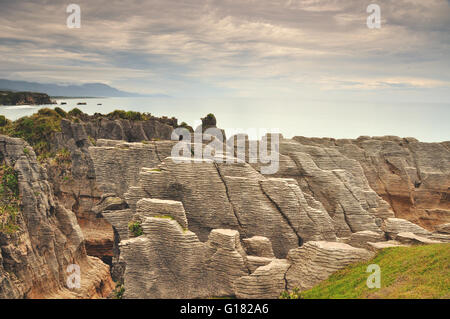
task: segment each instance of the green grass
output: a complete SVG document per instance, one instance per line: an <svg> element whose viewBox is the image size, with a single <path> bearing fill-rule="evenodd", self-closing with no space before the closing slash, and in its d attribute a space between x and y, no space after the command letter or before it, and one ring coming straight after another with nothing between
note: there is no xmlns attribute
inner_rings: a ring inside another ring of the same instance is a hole
<svg viewBox="0 0 450 319"><path fill-rule="evenodd" d="M372 260L352 265L335 273L322 283L311 289L300 293L300 297L306 299L341 299L374 298L396 299L401 298L413 299L432 298L450 298L450 244L435 244L419 246L386 248L379 252ZM370 264L376 264L380 266L381 272L381 287L369 289L365 283L370 274L365 271Z"/></svg>

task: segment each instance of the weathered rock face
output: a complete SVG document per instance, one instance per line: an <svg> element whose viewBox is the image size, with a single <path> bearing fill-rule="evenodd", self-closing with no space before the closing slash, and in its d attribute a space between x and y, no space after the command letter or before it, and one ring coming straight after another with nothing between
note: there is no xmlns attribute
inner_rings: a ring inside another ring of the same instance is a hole
<svg viewBox="0 0 450 319"><path fill-rule="evenodd" d="M225 164L202 160L191 163L176 163L171 158L167 158L155 169L141 169L140 182L124 195L131 208L142 197L176 200L183 203L190 229L198 235L200 240L206 241L212 229L221 228L237 229L243 238L249 238L255 236L264 236L270 239L272 244L275 255L279 257L286 256L289 249L297 247L305 240L318 239L335 240L336 236L331 219L320 204L311 199L314 207L310 205L294 180L276 179L267 179L255 171L252 167L245 163Z"/></svg>
<svg viewBox="0 0 450 319"><path fill-rule="evenodd" d="M165 158L169 156L171 149L175 142L169 141L159 141L157 142L151 141L144 143L130 143L122 141L98 140L95 147L90 147L89 152L93 162L95 169L96 180L99 188L103 193L113 193L120 197L127 191L130 186L138 185L140 169L144 167L155 167Z"/></svg>
<svg viewBox="0 0 450 319"><path fill-rule="evenodd" d="M396 240L402 243L411 245L432 244L437 244L442 242L430 239L429 239L425 237L419 236L413 233L409 232L401 232L403 233L398 233L396 236Z"/></svg>
<svg viewBox="0 0 450 319"><path fill-rule="evenodd" d="M450 150L447 142L439 143L422 143L413 138L401 138L388 136L371 138L367 137L361 137L355 140L313 139L298 137L293 139L303 144L327 148L340 153L349 159L355 160L359 162L370 186L375 192L388 202L395 213L395 217L407 219L430 230L439 224L448 223L450 219Z"/></svg>
<svg viewBox="0 0 450 319"><path fill-rule="evenodd" d="M425 236L431 235L431 232L409 221L403 219L397 218L389 218L384 221L383 229L386 233L391 239L395 239L397 234L403 232L410 232L415 234L419 234Z"/></svg>
<svg viewBox="0 0 450 319"><path fill-rule="evenodd" d="M350 263L370 258L377 249L400 245L450 240L444 225L434 233L407 220L425 223L429 212L437 207L443 214L430 224L448 222L448 196L436 201L435 190L447 194L449 173L448 168L448 149L441 149L442 144L431 145L409 139L381 138L350 140L316 139L296 138L292 140L280 139L280 169L274 176L260 175L261 165L239 161L232 163L217 162L217 158L229 158L237 155L224 152L216 155L216 160L194 159L190 162L178 163L169 155L175 141L155 141L144 143L134 143L102 140L89 149L95 170L98 188L105 192L114 193L116 197L94 211L100 212L113 226L116 236L116 249L113 263L117 279L123 281L126 289L125 297L141 298L237 296L243 298L277 298L282 290L297 287L304 291ZM144 235L136 238L129 237L128 223L132 220L141 220ZM414 199L408 209L397 204L404 200L406 189ZM419 169L423 190L419 194L414 176ZM426 154L427 150L439 153L437 162ZM401 174L391 168L394 162L403 165ZM398 186L402 189L397 197L390 189ZM381 181L385 187L381 189L376 185ZM215 284L220 276L223 285ZM440 184L432 189L433 181Z"/></svg>
<svg viewBox="0 0 450 319"><path fill-rule="evenodd" d="M275 259L268 264L257 268L251 275L240 277L236 282L236 298L245 299L249 298L254 299L276 299L280 297L281 292L287 288L286 285L285 275L291 264L284 259Z"/></svg>
<svg viewBox="0 0 450 319"><path fill-rule="evenodd" d="M383 242L387 240L386 235L383 233L378 233L371 231L361 231L354 233L344 242L354 247L370 249L370 245L367 243L372 242L372 243L379 242Z"/></svg>
<svg viewBox="0 0 450 319"><path fill-rule="evenodd" d="M322 242L317 242L311 241L299 248L289 251L288 259L292 265L288 270L286 274L286 280L289 289L298 288L302 290L309 289L328 277L336 271L352 263L362 260L370 259L374 254L364 249L353 247L344 243Z"/></svg>
<svg viewBox="0 0 450 319"><path fill-rule="evenodd" d="M160 139L169 140L173 129L172 124L176 124L176 120L174 123L166 123L162 120L157 118L144 121L134 121L123 119L112 120L112 119L92 117L77 123L67 120L62 120L61 125L61 135L65 138L71 137L77 142L93 139L97 140L100 139L119 140L133 142L155 139Z"/></svg>
<svg viewBox="0 0 450 319"><path fill-rule="evenodd" d="M432 243L432 241L445 242L450 242L450 235L445 233L437 232L431 232L409 221L403 219L395 218L389 218L384 221L383 225L383 229L386 233L387 237L394 240L397 240L397 238L400 233L405 234L410 234L424 238L429 241L418 238L418 240L410 240L406 239L402 242L412 243L417 242L428 243Z"/></svg>
<svg viewBox="0 0 450 319"><path fill-rule="evenodd" d="M62 167L53 163L47 163L46 166L54 192L59 201L67 208L75 212L79 224L86 240L86 248L89 255L99 257L106 263L111 264L113 256L114 233L110 224L104 220L102 216L91 209L101 201L104 194L123 194L128 188L128 183L134 183L140 168L144 163L149 167L150 152L143 148L143 152L134 158L127 157L126 148L133 144L122 143L126 141L132 142L156 139L169 139L174 125L176 125L176 119L154 118L144 121L133 121L122 119L111 119L81 114L81 120L76 123L65 119L61 120L61 132L55 133L50 142L53 151L65 149L70 152L70 167ZM92 154L87 149L94 144L100 146L110 146L122 144L123 152L109 157L107 148L100 148L99 152ZM93 161L105 160L106 171L95 171ZM99 188L97 182L96 173L100 176L100 180L104 181L109 178L110 185ZM161 156L168 156L162 146ZM108 137L108 141L101 140Z"/></svg>
<svg viewBox="0 0 450 319"><path fill-rule="evenodd" d="M436 226L436 230L438 233L449 234L450 234L450 223L445 223L447 224L442 224L437 227Z"/></svg>
<svg viewBox="0 0 450 319"><path fill-rule="evenodd" d="M234 295L234 280L248 273L245 260L246 256L240 245L239 235L237 231L216 229L210 233L209 240L205 243L200 242L195 234L182 228L176 221L168 218L145 217L142 226L144 235L120 242L121 258L127 263L124 275L125 298L189 298L196 297L229 296Z"/></svg>
<svg viewBox="0 0 450 319"><path fill-rule="evenodd" d="M339 237L348 237L354 232L369 230L379 232L382 219L394 216L388 204L371 189L365 177L363 169L357 161L348 158L335 149L301 144L293 140L286 140L282 139L280 143L280 154L283 155L278 175L295 178L304 192L312 196L322 204L332 219Z"/></svg>
<svg viewBox="0 0 450 319"><path fill-rule="evenodd" d="M18 173L19 191L21 199L20 210L16 220L19 230L11 234L0 233L0 298L14 298L103 297L107 296L112 289L112 282L109 273L109 267L96 258L87 256L84 244L84 238L74 213L63 206L55 198L47 178L46 170L37 163L35 154L30 146L24 140L0 136L0 157L3 162L12 167ZM67 272L67 265L77 264L81 271L81 289L71 290L66 287L67 277L72 274Z"/></svg>

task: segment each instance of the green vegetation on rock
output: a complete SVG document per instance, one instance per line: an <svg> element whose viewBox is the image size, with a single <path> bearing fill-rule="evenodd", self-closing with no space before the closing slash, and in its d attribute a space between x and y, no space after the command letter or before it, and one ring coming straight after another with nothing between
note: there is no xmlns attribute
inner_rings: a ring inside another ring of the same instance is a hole
<svg viewBox="0 0 450 319"><path fill-rule="evenodd" d="M52 138L56 132L61 132L61 120L65 119L76 123L94 121L101 119L117 120L122 119L133 121L142 121L155 120L177 128L177 118L169 118L164 116L159 118L153 116L149 113L143 113L132 111L117 110L106 115L96 113L92 116L85 113L76 107L68 112L59 107L55 107L55 109L45 108L39 109L37 113L29 116L25 116L13 121L8 120L5 116L0 115L0 134L21 138L27 141L33 148L40 162L48 158L53 158L58 154L51 148ZM96 145L96 140L89 135L89 139L92 145Z"/></svg>
<svg viewBox="0 0 450 319"><path fill-rule="evenodd" d="M152 217L156 218L169 219L173 220L175 219L171 216L167 215L156 215Z"/></svg>
<svg viewBox="0 0 450 319"><path fill-rule="evenodd" d="M0 127L5 127L3 126L7 125L9 120L7 119L6 118L4 115L0 115Z"/></svg>
<svg viewBox="0 0 450 319"><path fill-rule="evenodd" d="M143 230L140 221L130 221L128 225L129 230L135 238L136 237L140 236L143 234Z"/></svg>
<svg viewBox="0 0 450 319"><path fill-rule="evenodd" d="M71 155L70 151L66 148L62 148L56 153L55 158L55 162L60 166L71 166Z"/></svg>
<svg viewBox="0 0 450 319"><path fill-rule="evenodd" d="M80 109L76 108L73 109L67 113L69 116L76 117L80 116L84 114Z"/></svg>
<svg viewBox="0 0 450 319"><path fill-rule="evenodd" d="M193 132L194 132L193 128L190 126L185 122L181 122L181 123L178 127L184 128L188 130L188 131L192 133Z"/></svg>
<svg viewBox="0 0 450 319"><path fill-rule="evenodd" d="M129 120L138 121L150 120L152 117L150 113L143 113L132 111L131 111L116 110L106 115L107 118L112 119L125 119Z"/></svg>
<svg viewBox="0 0 450 319"><path fill-rule="evenodd" d="M323 282L309 290L299 293L298 297L306 299L346 299L375 298L394 299L403 298L407 299L426 298L450 298L450 244L433 244L420 246L387 248L380 251L372 260L351 265L335 273ZM370 273L366 272L367 266L375 263L381 268L381 288L368 288L366 282Z"/></svg>
<svg viewBox="0 0 450 319"><path fill-rule="evenodd" d="M68 117L68 113L61 108L59 107L55 107L55 109L54 109L56 113L58 113L62 118L66 118Z"/></svg>
<svg viewBox="0 0 450 319"><path fill-rule="evenodd" d="M115 288L113 292L113 299L122 299L125 291L124 285L119 282L117 282Z"/></svg>
<svg viewBox="0 0 450 319"><path fill-rule="evenodd" d="M215 127L217 123L215 115L211 113L210 113L205 116L207 117L201 118L202 124L202 125L205 129L211 127Z"/></svg>
<svg viewBox="0 0 450 319"><path fill-rule="evenodd" d="M19 230L19 226L17 224L17 215L19 211L20 203L18 180L17 172L10 166L6 165L0 165L0 233L12 234Z"/></svg>
<svg viewBox="0 0 450 319"><path fill-rule="evenodd" d="M54 110L47 108L42 108L36 113L30 116L25 116L0 128L0 133L15 137L23 138L25 140L30 144L38 155L50 152L50 148L49 141L52 134L61 130L60 126L61 120L61 116Z"/></svg>
<svg viewBox="0 0 450 319"><path fill-rule="evenodd" d="M285 291L282 292L280 296L280 299L303 299L300 292L298 288L294 288L291 292Z"/></svg>

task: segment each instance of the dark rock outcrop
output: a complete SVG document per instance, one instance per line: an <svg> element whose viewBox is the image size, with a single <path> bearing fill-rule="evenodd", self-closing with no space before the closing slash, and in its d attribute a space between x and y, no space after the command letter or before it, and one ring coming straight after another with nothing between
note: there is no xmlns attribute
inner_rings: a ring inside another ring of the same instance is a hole
<svg viewBox="0 0 450 319"><path fill-rule="evenodd" d="M0 91L0 105L43 105L56 104L48 95L44 93L26 92Z"/></svg>

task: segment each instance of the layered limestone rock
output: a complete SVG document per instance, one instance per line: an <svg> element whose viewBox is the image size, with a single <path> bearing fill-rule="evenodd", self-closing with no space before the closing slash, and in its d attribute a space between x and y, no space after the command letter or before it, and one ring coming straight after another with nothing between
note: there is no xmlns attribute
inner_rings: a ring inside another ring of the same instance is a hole
<svg viewBox="0 0 450 319"><path fill-rule="evenodd" d="M277 175L288 176L296 179L303 191L321 202L332 219L338 237L345 237L354 232L369 230L376 232L380 231L381 219L394 216L388 204L370 188L361 165L355 160L347 158L336 149L302 144L294 140L281 139L280 144L280 154L284 156L284 160L280 164L280 171Z"/></svg>
<svg viewBox="0 0 450 319"><path fill-rule="evenodd" d="M82 114L79 121L75 122L63 119L61 122L61 132L64 137L71 137L77 141L90 138L95 140L102 139L117 140L133 142L157 139L169 140L173 129L177 124L175 119L169 119L155 118L143 121L122 119L110 119L103 117L96 118L88 116L87 114Z"/></svg>
<svg viewBox="0 0 450 319"><path fill-rule="evenodd" d="M136 211L140 218L145 217L169 217L174 219L180 224L183 229L188 229L188 224L185 213L184 208L181 202L166 200L144 198L137 202Z"/></svg>
<svg viewBox="0 0 450 319"><path fill-rule="evenodd" d="M437 231L438 232L431 232L409 221L403 219L395 218L390 218L385 220L383 224L383 228L389 238L393 239L397 239L398 233L410 233L418 236L423 237L432 241L445 242L450 242L450 235L448 234Z"/></svg>
<svg viewBox="0 0 450 319"><path fill-rule="evenodd" d="M97 210L113 225L116 236L116 265L120 265L122 272L118 278L124 282L128 297L204 297L233 295L244 298L278 297L280 292L287 288L308 289L333 273L351 263L370 258L377 249L402 245L401 241L393 241L400 233L411 232L413 237L425 237L425 241L447 241L446 226L434 233L407 220L396 218L400 215L429 227L439 220L441 224L447 219L448 198L442 185L448 185L447 151L441 150L439 145L423 145L413 140L387 137L349 140L295 138L291 140L280 138L280 170L273 176L261 175L261 165L236 159L238 147L218 153L211 159L184 159L181 163L170 155L174 141L156 141L141 143L102 140L97 142L97 146L89 148L99 187L102 191L116 194L111 203L126 201L126 205L119 207L109 204ZM144 235L133 239L127 227L131 220L141 220ZM435 164L425 150L439 152L439 163ZM412 198L408 204L401 207L407 190ZM413 178L419 169L422 173L420 186ZM175 288L173 277L183 282L183 288ZM220 276L225 284L216 287L216 276ZM398 196L390 191L396 184L400 190ZM436 210L441 211L440 217L428 224L436 215ZM178 263L187 263L187 269L180 269ZM432 191L432 180L440 184ZM139 282L139 278L149 278L146 283ZM392 165L402 167L400 174ZM436 201L436 192L440 193L441 199ZM378 183L385 183L382 190ZM243 158L249 162L248 154Z"/></svg>
<svg viewBox="0 0 450 319"><path fill-rule="evenodd" d="M389 218L384 221L383 229L386 233L391 239L395 239L398 233L407 232L427 237L431 235L431 232L407 220L399 218Z"/></svg>
<svg viewBox="0 0 450 319"><path fill-rule="evenodd" d="M336 240L335 230L331 219L321 204L310 197L306 198L295 180L287 179L266 178L257 172L249 165L245 163L216 163L209 160L195 160L185 163L177 163L173 158L169 157L154 169L142 168L139 175L140 179L136 185L131 187L124 196L132 210L141 198L148 197L182 202L185 209L189 228L199 236L200 240L205 241L212 229L225 228L238 230L243 238L249 238L255 236L264 236L270 239L276 257L286 256L289 249L296 248L304 241L315 239L320 240Z"/></svg>
<svg viewBox="0 0 450 319"><path fill-rule="evenodd" d="M396 247L401 247L408 246L400 243L400 242L393 240L388 240L390 241L380 242L368 242L368 248L372 251L376 252L383 249L387 248Z"/></svg>
<svg viewBox="0 0 450 319"><path fill-rule="evenodd" d="M287 259L272 259L271 262L259 267L249 275L239 278L236 282L236 297L241 298L278 298L283 291L297 288L301 290L305 290L310 288L329 277L334 272L352 263L372 258L373 254L367 250L353 247L343 243L319 241L309 241L300 248L292 249L289 253Z"/></svg>
<svg viewBox="0 0 450 319"><path fill-rule="evenodd" d="M396 235L396 240L404 244L414 245L433 244L437 244L442 242L434 240L428 238L416 235L410 232L401 232Z"/></svg>
<svg viewBox="0 0 450 319"><path fill-rule="evenodd" d="M395 213L395 217L407 219L432 231L436 225L450 222L450 150L447 142L439 143L422 143L413 138L402 138L391 136L384 137L361 137L355 140L315 139L297 137L293 139L303 144L329 148L339 152L349 159L353 159L359 162L372 189L390 204Z"/></svg>
<svg viewBox="0 0 450 319"><path fill-rule="evenodd" d="M92 116L82 113L77 115L78 121L61 120L61 131L53 134L48 142L53 152L64 150L70 153L70 164L65 166L56 164L51 161L45 164L55 194L59 201L67 208L75 212L79 224L86 240L86 248L89 255L97 256L110 265L113 257L113 250L114 234L111 225L91 209L102 200L102 195L110 193L121 195L128 189L127 183L117 182L129 179L133 180L133 176L138 174L139 168L131 164L139 165L139 159L146 159L145 164L149 165L148 159L150 158L148 152L144 152L135 160L127 158L125 154L119 154L114 158L108 158L106 150L101 148L97 153L100 159L105 159L105 177L111 177L109 185L99 184L94 167L93 155L89 153L88 148L95 145L99 147L120 144L125 141L130 142L145 141L153 139L170 139L172 130L177 124L176 119L160 118L152 117L146 121L108 118L98 113ZM124 166L128 166L127 172L134 172L124 176ZM165 149L161 146L161 156L166 156ZM103 143L103 138L108 138L107 142ZM97 174L104 174L100 169ZM121 147L125 149L126 145Z"/></svg>
<svg viewBox="0 0 450 319"><path fill-rule="evenodd" d="M253 236L253 237L245 239L243 239L243 243L247 254L250 255L260 257L270 258L274 258L275 257L273 251L271 243L269 239L265 237L261 236Z"/></svg>
<svg viewBox="0 0 450 319"><path fill-rule="evenodd" d="M378 242L382 242L386 241L386 237L384 233L382 232L378 233L371 231L362 231L354 233L344 242L354 247L364 248L367 249L371 249L371 248L369 244L370 242L374 243Z"/></svg>
<svg viewBox="0 0 450 319"><path fill-rule="evenodd" d="M327 279L330 275L338 270L343 268L348 265L363 260L369 260L374 254L365 249L353 247L344 243L315 241L311 241L298 248L291 250L287 258L291 265L286 274L287 288L292 289L297 288L301 290L305 290L311 288L323 280Z"/></svg>
<svg viewBox="0 0 450 319"><path fill-rule="evenodd" d="M113 288L108 266L97 258L87 256L84 244L85 240L74 213L61 205L55 197L47 178L47 171L37 163L35 154L30 146L21 139L0 136L0 158L3 163L12 167L18 175L18 184L21 201L19 213L14 220L19 229L10 233L0 231L0 298L38 298L61 297L106 297ZM67 267L73 264L79 265L81 273L81 289L70 290L65 283L72 272L67 272Z"/></svg>
<svg viewBox="0 0 450 319"><path fill-rule="evenodd" d="M450 223L444 223L446 224L442 224L436 227L436 231L439 233L446 234L450 234Z"/></svg>
<svg viewBox="0 0 450 319"><path fill-rule="evenodd" d="M127 191L129 187L137 185L141 168L146 167L156 167L165 157L170 156L170 151L175 142L169 141L149 141L145 143L130 143L122 141L101 140L97 140L96 146L90 147L89 152L94 164L97 184L100 190L104 193L113 193L120 197Z"/></svg>
<svg viewBox="0 0 450 319"><path fill-rule="evenodd" d="M277 259L272 261L267 265L257 268L251 275L242 277L237 280L235 285L236 287L236 298L245 299L249 298L254 299L275 299L279 298L281 293L286 289L285 273L289 269L290 265L285 259Z"/></svg>
<svg viewBox="0 0 450 319"><path fill-rule="evenodd" d="M184 229L173 219L153 217L145 217L142 226L144 235L126 240L120 242L121 257L126 263L124 278L125 298L204 298L216 296L234 296L234 280L249 273L246 264L246 256L240 245L239 235L237 231L229 230L212 230L207 243L202 243L194 233Z"/></svg>

